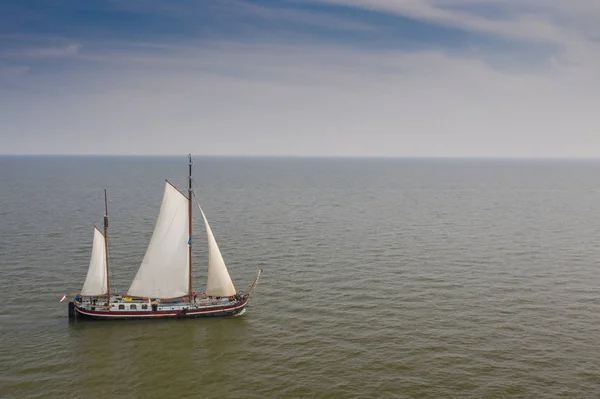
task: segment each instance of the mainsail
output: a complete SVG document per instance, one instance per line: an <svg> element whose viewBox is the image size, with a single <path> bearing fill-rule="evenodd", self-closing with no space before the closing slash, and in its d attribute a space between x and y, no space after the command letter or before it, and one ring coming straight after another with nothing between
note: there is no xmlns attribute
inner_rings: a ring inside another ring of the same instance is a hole
<svg viewBox="0 0 600 399"><path fill-rule="evenodd" d="M188 224L189 220L188 199L167 181L160 210L153 234L139 269L127 293L128 296L159 298L174 298L188 295L189 271L189 254L188 250L189 238Z"/></svg>
<svg viewBox="0 0 600 399"><path fill-rule="evenodd" d="M235 295L236 291L231 279L224 261L207 219L199 204L198 206L204 219L208 240L208 253L209 255L206 294L209 296L217 296L226 297Z"/></svg>
<svg viewBox="0 0 600 399"><path fill-rule="evenodd" d="M107 273L106 262L105 239L104 235L95 227L94 233L91 257L87 275L81 292L81 296L99 296L107 294Z"/></svg>

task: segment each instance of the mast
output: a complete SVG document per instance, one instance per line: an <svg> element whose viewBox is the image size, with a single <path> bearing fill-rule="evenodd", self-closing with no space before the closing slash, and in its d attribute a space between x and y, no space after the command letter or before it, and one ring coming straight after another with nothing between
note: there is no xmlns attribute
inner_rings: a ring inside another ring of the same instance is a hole
<svg viewBox="0 0 600 399"><path fill-rule="evenodd" d="M105 205L104 228L104 242L105 246L106 268L107 291L108 301L110 301L110 283L109 270L108 247L107 231L108 229L108 215L107 196L107 192L104 188L105 200Z"/></svg>
<svg viewBox="0 0 600 399"><path fill-rule="evenodd" d="M189 235L188 247L189 253L189 274L188 297L191 303L192 299L192 161L191 154L188 155L189 161L189 173L188 180L189 184L188 189L188 199Z"/></svg>

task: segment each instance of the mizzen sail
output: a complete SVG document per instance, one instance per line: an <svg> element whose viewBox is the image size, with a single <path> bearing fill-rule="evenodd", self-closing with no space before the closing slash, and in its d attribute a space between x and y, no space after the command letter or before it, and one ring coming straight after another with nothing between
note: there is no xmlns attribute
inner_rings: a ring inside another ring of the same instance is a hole
<svg viewBox="0 0 600 399"><path fill-rule="evenodd" d="M235 295L236 291L231 279L224 261L207 219L199 204L198 205L205 223L206 230L208 238L208 253L209 255L206 294L209 296L217 296L226 297Z"/></svg>
<svg viewBox="0 0 600 399"><path fill-rule="evenodd" d="M99 296L107 294L107 273L106 262L105 239L104 235L95 227L94 233L91 257L87 275L81 292L81 296Z"/></svg>
<svg viewBox="0 0 600 399"><path fill-rule="evenodd" d="M188 295L189 271L189 258L188 245L189 239L188 224L189 220L188 199L167 181L160 210L153 234L139 269L127 293L128 296L159 298L174 298Z"/></svg>

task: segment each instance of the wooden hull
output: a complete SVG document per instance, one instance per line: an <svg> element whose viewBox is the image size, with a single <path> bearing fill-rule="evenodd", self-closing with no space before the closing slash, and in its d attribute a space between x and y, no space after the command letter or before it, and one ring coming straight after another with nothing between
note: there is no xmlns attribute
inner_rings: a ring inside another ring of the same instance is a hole
<svg viewBox="0 0 600 399"><path fill-rule="evenodd" d="M233 304L221 306L210 306L179 310L137 311L122 311L100 310L93 310L85 309L76 305L72 302L69 303L69 314L70 318L79 318L97 320L122 320L145 319L191 318L210 317L220 317L233 316L242 312L247 304L248 300L247 298L242 301Z"/></svg>

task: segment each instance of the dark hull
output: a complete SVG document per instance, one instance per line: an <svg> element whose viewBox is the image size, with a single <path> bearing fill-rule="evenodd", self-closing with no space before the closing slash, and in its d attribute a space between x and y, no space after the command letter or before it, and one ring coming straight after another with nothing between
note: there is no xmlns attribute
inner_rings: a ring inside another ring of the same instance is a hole
<svg viewBox="0 0 600 399"><path fill-rule="evenodd" d="M231 305L213 307L215 306L195 309L178 310L156 311L120 311L98 310L90 310L79 307L72 302L69 303L69 318L100 320L122 320L145 319L172 319L210 317L222 317L233 316L242 312L246 306L248 299L242 301Z"/></svg>

